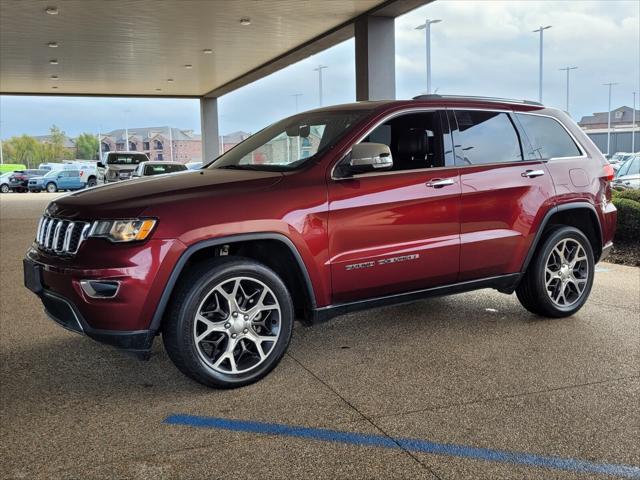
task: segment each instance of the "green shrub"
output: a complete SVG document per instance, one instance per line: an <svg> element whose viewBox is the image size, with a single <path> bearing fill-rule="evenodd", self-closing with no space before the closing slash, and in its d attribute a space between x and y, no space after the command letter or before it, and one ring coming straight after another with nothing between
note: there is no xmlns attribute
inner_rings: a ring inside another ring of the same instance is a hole
<svg viewBox="0 0 640 480"><path fill-rule="evenodd" d="M636 201L636 202L640 202L640 189L624 189L626 190L615 191L614 189L613 194L613 195L618 198L624 198Z"/></svg>
<svg viewBox="0 0 640 480"><path fill-rule="evenodd" d="M617 228L615 240L626 242L640 243L640 201L633 198L640 198L639 191L629 190L616 193L613 198L613 202L618 211L617 224Z"/></svg>

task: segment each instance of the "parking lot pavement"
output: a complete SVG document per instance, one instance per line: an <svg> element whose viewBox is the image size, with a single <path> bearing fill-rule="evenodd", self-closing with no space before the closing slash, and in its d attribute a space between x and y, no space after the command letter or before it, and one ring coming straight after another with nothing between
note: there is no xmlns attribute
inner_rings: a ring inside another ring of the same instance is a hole
<svg viewBox="0 0 640 480"><path fill-rule="evenodd" d="M603 263L599 267L591 299L582 311L572 318L555 320L536 318L520 307L515 297L487 290L344 316L310 329L297 325L289 352L274 373L255 385L232 391L213 391L188 380L174 368L157 341L150 362L141 362L58 327L43 314L39 300L22 287L21 259L33 236L39 214L55 194L10 194L0 196L0 478L307 478L544 479L613 478L579 469L581 463L640 466L640 269ZM276 430L204 428L166 423L168 415L182 414L274 424ZM576 468L551 469L543 462L533 467L527 458L561 457ZM441 446L436 452L412 448L405 438ZM503 451L518 452L508 463L495 461ZM356 441L343 441L340 431L354 433ZM297 437L288 426L308 427ZM358 439L383 438L381 445ZM637 470L612 470L633 476Z"/></svg>

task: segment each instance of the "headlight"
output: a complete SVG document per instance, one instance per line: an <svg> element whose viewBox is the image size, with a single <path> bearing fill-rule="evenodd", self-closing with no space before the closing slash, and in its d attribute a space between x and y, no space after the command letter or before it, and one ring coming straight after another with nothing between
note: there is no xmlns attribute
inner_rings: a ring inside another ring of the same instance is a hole
<svg viewBox="0 0 640 480"><path fill-rule="evenodd" d="M156 224L156 220L152 219L130 219L126 220L101 220L94 222L88 237L96 237L105 238L113 242L128 242L145 240L150 234Z"/></svg>

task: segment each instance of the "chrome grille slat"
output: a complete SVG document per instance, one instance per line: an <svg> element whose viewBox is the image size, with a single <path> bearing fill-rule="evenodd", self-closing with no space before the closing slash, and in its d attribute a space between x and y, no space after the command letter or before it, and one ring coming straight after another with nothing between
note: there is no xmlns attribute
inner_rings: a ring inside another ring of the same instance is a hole
<svg viewBox="0 0 640 480"><path fill-rule="evenodd" d="M91 226L91 222L77 221L72 221L64 219L52 217L45 215L41 219L38 225L36 236L36 243L39 249L49 253L61 255L73 255L77 253L81 245L87 237Z"/></svg>

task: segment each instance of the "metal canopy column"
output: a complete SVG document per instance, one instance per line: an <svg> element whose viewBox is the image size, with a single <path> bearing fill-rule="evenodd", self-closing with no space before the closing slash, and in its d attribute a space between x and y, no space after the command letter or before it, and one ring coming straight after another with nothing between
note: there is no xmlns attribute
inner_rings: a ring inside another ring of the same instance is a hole
<svg viewBox="0 0 640 480"><path fill-rule="evenodd" d="M355 58L356 80L356 100L360 101L369 100L395 99L395 41L394 18L381 16L364 16L355 21Z"/></svg>
<svg viewBox="0 0 640 480"><path fill-rule="evenodd" d="M202 97L200 100L201 123L203 155L202 157L203 163L207 163L219 156L219 134L217 97Z"/></svg>

